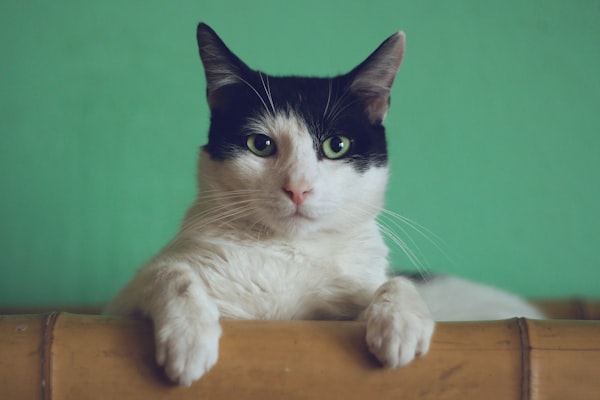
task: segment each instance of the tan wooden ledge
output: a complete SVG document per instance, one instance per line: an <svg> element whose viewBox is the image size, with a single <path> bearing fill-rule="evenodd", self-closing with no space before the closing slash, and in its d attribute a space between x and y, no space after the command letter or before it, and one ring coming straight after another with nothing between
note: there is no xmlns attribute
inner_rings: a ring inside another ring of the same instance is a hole
<svg viewBox="0 0 600 400"><path fill-rule="evenodd" d="M544 321L517 319L493 322L439 323L429 354L406 367L394 370L383 369L369 353L364 342L365 325L357 322L307 321L224 321L219 361L216 367L188 389L170 384L154 361L154 347L151 323L145 320L59 313L0 316L0 399L335 399L595 399L600 398L600 321Z"/></svg>

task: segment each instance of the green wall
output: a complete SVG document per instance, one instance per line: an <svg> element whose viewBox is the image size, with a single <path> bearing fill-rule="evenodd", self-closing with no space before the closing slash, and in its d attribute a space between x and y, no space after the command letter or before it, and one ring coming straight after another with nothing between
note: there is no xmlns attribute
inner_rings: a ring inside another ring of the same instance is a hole
<svg viewBox="0 0 600 400"><path fill-rule="evenodd" d="M529 296L600 296L599 232L600 205L600 3L596 1L373 1L178 1L3 1L0 5L0 305L104 302L133 275L133 271L173 236L185 209L194 198L195 162L199 146L205 142L208 113L204 98L204 79L195 44L195 24L201 20L210 23L242 58L253 66L272 73L327 74L345 72L362 60L388 35L401 28L408 33L408 51L393 93L393 105L387 121L393 169L387 208L417 221L438 236L428 235L442 250L405 226L421 253L420 259L432 271L455 273L501 286ZM407 258L395 248L393 263L412 268Z"/></svg>

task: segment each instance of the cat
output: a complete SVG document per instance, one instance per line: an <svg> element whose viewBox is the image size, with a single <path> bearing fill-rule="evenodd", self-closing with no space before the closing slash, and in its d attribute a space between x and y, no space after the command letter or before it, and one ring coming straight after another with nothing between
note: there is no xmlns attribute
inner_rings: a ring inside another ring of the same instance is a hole
<svg viewBox="0 0 600 400"><path fill-rule="evenodd" d="M401 276L388 276L388 250L375 219L382 209L388 177L388 157L383 123L389 108L391 87L404 56L405 36L401 31L389 37L367 59L347 74L331 78L276 77L251 69L233 54L212 29L202 22L197 29L199 51L206 75L207 99L211 113L208 143L202 147L198 167L199 195L185 216L179 233L161 252L146 264L104 310L108 314L140 314L153 319L157 360L172 381L187 386L207 372L217 361L221 330L219 319L356 319L366 322L366 344L378 360L389 369L404 365L428 351L436 320L509 318L516 315L541 317L540 313L517 296L452 277L439 277L420 283Z"/></svg>

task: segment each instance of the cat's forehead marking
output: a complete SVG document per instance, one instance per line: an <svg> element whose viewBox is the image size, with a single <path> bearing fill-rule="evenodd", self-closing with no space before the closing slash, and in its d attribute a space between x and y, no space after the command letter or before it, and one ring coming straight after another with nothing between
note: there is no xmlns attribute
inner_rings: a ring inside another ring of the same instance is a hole
<svg viewBox="0 0 600 400"><path fill-rule="evenodd" d="M277 135L284 133L293 134L299 134L302 132L308 133L308 129L303 119L298 116L292 111L278 111L274 112L266 112L262 113L258 116L251 119L248 127L254 131L264 131L255 133L266 133L265 128L270 133Z"/></svg>

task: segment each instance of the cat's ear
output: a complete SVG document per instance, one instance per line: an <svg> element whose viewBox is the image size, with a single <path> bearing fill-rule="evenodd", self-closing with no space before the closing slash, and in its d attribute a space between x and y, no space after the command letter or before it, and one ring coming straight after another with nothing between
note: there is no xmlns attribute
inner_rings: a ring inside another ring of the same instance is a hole
<svg viewBox="0 0 600 400"><path fill-rule="evenodd" d="M402 61L405 48L405 34L402 32L398 32L387 39L361 64L348 74L351 78L350 89L362 100L370 120L374 124L379 124L383 122L389 107L391 89L395 77Z"/></svg>
<svg viewBox="0 0 600 400"><path fill-rule="evenodd" d="M214 30L204 23L200 23L197 28L197 38L200 56L205 70L207 89L207 98L209 105L212 109L218 108L223 105L226 100L226 96L222 93L221 89L227 86L243 82L243 77L250 69L234 54L233 54L215 32Z"/></svg>

